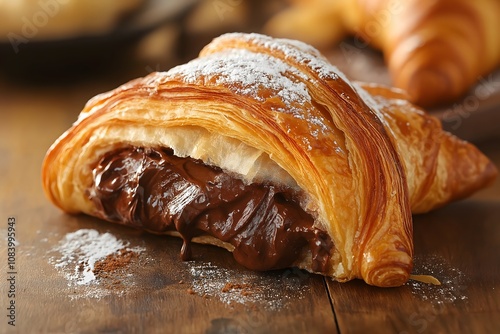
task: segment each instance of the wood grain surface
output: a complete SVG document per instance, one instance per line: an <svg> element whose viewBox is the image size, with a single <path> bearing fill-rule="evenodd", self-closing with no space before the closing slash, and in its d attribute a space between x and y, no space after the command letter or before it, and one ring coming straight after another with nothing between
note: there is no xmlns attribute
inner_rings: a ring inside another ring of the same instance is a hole
<svg viewBox="0 0 500 334"><path fill-rule="evenodd" d="M50 145L75 119L86 101L95 94L111 89L131 78L147 74L147 66L132 62L127 71L111 71L91 75L84 79L68 83L37 84L0 77L0 221L1 333L326 333L495 333L500 327L500 181L470 198L425 215L414 216L415 273L433 275L442 281L442 286L432 286L412 281L400 288L382 289L369 286L360 281L339 283L294 269L262 273L249 272L237 264L226 251L214 247L194 245L194 261L182 262L179 257L181 242L176 238L154 236L85 216L72 216L62 213L46 199L41 188L40 169L43 156ZM60 255L57 248L67 235L84 229L94 230L101 234L108 232L117 239L144 250L123 268L86 285L74 284L54 262ZM9 216L16 219L15 293L16 317L15 327L8 324L8 290L7 235ZM478 145L500 166L500 136L490 136ZM363 65L351 70L363 72ZM235 287L225 292L228 283ZM472 118L464 118L462 127ZM489 118L480 121L487 125Z"/></svg>

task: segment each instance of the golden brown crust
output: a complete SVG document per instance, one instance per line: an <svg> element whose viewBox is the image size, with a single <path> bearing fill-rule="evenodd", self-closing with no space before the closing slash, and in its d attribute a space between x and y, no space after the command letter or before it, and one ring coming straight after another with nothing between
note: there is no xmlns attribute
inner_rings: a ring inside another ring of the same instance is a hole
<svg viewBox="0 0 500 334"><path fill-rule="evenodd" d="M423 213L442 206L448 203L468 196L477 190L489 185L494 179L496 173L496 167L473 145L457 138L451 134L442 130L440 121L415 107L405 100L405 95L387 87L361 84L364 89L372 95L377 107L383 111L385 120L388 124L388 131L396 148L402 158L409 188L411 208L413 213Z"/></svg>
<svg viewBox="0 0 500 334"><path fill-rule="evenodd" d="M380 286L396 286L406 283L411 272L413 252L411 206L417 211L426 211L484 185L496 172L492 164L473 147L443 132L437 120L423 113L402 99L402 94L384 87L352 83L314 49L297 41L279 40L256 34L227 34L216 39L204 49L196 60L163 73L154 73L144 78L134 80L108 93L97 96L88 102L77 121L50 149L44 162L43 175L44 188L50 199L65 211L95 214L95 209L85 193L91 182L91 167L106 152L125 145L171 147L176 155L192 157L220 167L249 181L266 180L298 189L304 195L300 206L315 217L315 225L330 234L335 248L327 274L341 282L360 277L370 284ZM305 251L295 265L311 271L310 255ZM209 236L197 240L229 248ZM458 157L453 151L460 147Z"/></svg>

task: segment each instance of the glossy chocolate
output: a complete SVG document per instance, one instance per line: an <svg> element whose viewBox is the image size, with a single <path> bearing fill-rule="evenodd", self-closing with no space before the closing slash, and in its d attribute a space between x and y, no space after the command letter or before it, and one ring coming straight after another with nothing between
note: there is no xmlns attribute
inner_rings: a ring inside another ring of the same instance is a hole
<svg viewBox="0 0 500 334"><path fill-rule="evenodd" d="M327 233L313 226L314 219L300 208L290 190L266 184L249 184L224 172L219 168L208 166L199 160L175 157L170 149L156 148L125 147L108 153L98 162L93 171L93 183L88 192L90 199L96 204L99 216L105 219L157 233L169 231L178 231L184 240L181 255L184 260L191 256L190 243L194 236L209 235L235 246L233 253L235 260L249 269L266 270L284 268L291 265L299 256L304 246L308 246L311 251L313 261L312 270L325 273L334 246Z"/></svg>

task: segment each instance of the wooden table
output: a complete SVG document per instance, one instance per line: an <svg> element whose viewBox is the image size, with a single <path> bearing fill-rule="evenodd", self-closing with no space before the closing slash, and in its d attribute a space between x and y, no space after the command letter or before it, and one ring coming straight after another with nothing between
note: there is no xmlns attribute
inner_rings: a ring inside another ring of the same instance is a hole
<svg viewBox="0 0 500 334"><path fill-rule="evenodd" d="M19 82L10 78L0 78L0 217L1 309L0 332L5 333L127 333L132 332L143 333L275 333L491 333L500 330L500 182L468 199L414 219L414 235L416 255L415 272L434 275L443 282L442 286L431 286L411 281L403 287L390 289L375 288L358 281L343 284L293 269L264 273L249 272L237 265L230 254L218 248L194 245L194 261L183 262L179 259L180 239L147 235L131 229L104 223L91 217L66 215L53 206L45 197L41 187L40 168L43 157L50 144L73 122L86 101L95 94L112 88L133 77L146 74L155 64L144 65L133 61L127 71L106 71L75 82L34 84L29 79ZM66 277L76 266L56 267L61 255L57 248L69 234L83 229L96 231L101 235L108 232L119 241L142 250L129 263L109 275L86 285L78 285ZM16 244L14 268L8 267L7 238L10 217L15 218ZM479 145L500 167L500 137L491 137ZM8 324L10 300L15 301L15 327ZM13 287L16 298L7 297ZM14 275L13 285L6 280Z"/></svg>

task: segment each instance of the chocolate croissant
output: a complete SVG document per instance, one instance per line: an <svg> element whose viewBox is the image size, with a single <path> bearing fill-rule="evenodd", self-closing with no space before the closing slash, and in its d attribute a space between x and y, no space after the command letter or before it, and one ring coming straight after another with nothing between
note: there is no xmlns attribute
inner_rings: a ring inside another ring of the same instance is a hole
<svg viewBox="0 0 500 334"><path fill-rule="evenodd" d="M292 0L293 6L277 15L269 21L265 30L274 36L300 39L318 46L329 46L350 34L358 38L356 45L363 47L369 44L383 51L394 85L407 91L412 101L423 106L434 106L454 101L462 95L482 76L490 72L500 65L500 40L497 35L500 30L500 1L496 0L408 0Z"/></svg>
<svg viewBox="0 0 500 334"><path fill-rule="evenodd" d="M70 213L83 213L155 233L179 236L184 240L180 255L187 260L191 253L191 241L222 246L232 252L237 262L252 270L268 270L295 266L342 281L360 278L372 285L386 287L403 285L410 277L413 253L411 212L425 212L466 195L490 183L497 173L494 165L472 145L442 131L439 121L411 105L400 92L388 88L351 82L312 47L297 41L274 39L263 35L233 33L218 37L201 51L199 58L165 72L154 73L92 98L87 104L76 122L50 147L43 164L43 183L47 196L63 210Z"/></svg>

